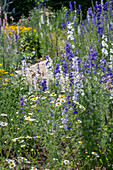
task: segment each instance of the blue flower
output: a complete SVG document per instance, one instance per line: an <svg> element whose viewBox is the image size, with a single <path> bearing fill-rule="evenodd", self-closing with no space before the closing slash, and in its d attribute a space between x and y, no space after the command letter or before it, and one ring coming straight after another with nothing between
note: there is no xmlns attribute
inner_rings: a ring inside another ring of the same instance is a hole
<svg viewBox="0 0 113 170"><path fill-rule="evenodd" d="M69 130L71 130L71 127L69 126L66 128Z"/></svg>
<svg viewBox="0 0 113 170"><path fill-rule="evenodd" d="M41 86L42 84L42 91L45 91L46 88L47 90L46 79L43 79L42 82Z"/></svg>
<svg viewBox="0 0 113 170"><path fill-rule="evenodd" d="M73 11L73 7L71 3L71 1L69 2L70 10Z"/></svg>

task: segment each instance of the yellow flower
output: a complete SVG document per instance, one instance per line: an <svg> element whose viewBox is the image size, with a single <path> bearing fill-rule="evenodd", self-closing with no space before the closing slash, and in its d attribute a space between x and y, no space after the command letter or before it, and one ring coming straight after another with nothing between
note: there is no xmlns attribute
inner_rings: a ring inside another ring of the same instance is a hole
<svg viewBox="0 0 113 170"><path fill-rule="evenodd" d="M30 47L28 46L24 49L26 50Z"/></svg>
<svg viewBox="0 0 113 170"><path fill-rule="evenodd" d="M1 62L0 65L1 66L2 66Z"/></svg>
<svg viewBox="0 0 113 170"><path fill-rule="evenodd" d="M4 74L8 74L8 72L4 72Z"/></svg>
<svg viewBox="0 0 113 170"><path fill-rule="evenodd" d="M35 32L36 32L36 29L32 30Z"/></svg>
<svg viewBox="0 0 113 170"><path fill-rule="evenodd" d="M6 85L6 83L3 83L3 85Z"/></svg>
<svg viewBox="0 0 113 170"><path fill-rule="evenodd" d="M35 50L35 48L32 48L32 50Z"/></svg>
<svg viewBox="0 0 113 170"><path fill-rule="evenodd" d="M6 79L5 81L7 82L10 81Z"/></svg>
<svg viewBox="0 0 113 170"><path fill-rule="evenodd" d="M13 76L15 74L11 73L10 76Z"/></svg>
<svg viewBox="0 0 113 170"><path fill-rule="evenodd" d="M0 69L0 71L2 74L5 70L4 69Z"/></svg>

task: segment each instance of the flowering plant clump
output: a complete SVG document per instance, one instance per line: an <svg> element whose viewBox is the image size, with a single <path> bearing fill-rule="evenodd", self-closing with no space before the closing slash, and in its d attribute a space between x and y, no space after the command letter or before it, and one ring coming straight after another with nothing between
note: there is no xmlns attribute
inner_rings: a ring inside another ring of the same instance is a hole
<svg viewBox="0 0 113 170"><path fill-rule="evenodd" d="M96 6L88 9L86 20L82 20L81 4L77 9L75 1L73 7L70 1L70 12L65 6L59 11L53 13L53 17L45 16L45 11L41 12L35 9L32 12L29 17L29 27L16 26L12 27L12 34L8 33L8 27L3 27L5 32L0 34L1 38L0 55L1 53L0 64L0 133L1 145L0 154L1 158L0 163L0 169L7 169L54 169L62 170L73 169L113 169L113 100L113 26L112 22L113 10L113 1L106 2L104 5L102 0L100 5L96 2ZM34 72L30 78L27 71L29 70L27 60L33 60L37 57L38 43L41 43L41 52L45 55L46 61L42 62L42 71L40 67L41 63L37 64L37 70L34 70L34 64L29 72ZM22 76L15 72L15 63L19 57L22 65ZM59 38L63 43L60 49L59 44ZM65 33L65 39L61 36L63 30ZM52 38L52 32L55 36L55 42ZM11 64L9 68L9 60Z"/></svg>
<svg viewBox="0 0 113 170"><path fill-rule="evenodd" d="M25 32L25 31L29 31L32 30L32 27L18 26L4 26L6 27L2 27L2 30L5 35L7 33L11 35L17 34L21 34Z"/></svg>

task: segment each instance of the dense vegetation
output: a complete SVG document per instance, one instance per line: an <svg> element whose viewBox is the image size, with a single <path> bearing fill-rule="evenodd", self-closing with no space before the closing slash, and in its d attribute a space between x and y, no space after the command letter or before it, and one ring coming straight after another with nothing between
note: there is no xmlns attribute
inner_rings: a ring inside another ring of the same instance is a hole
<svg viewBox="0 0 113 170"><path fill-rule="evenodd" d="M82 170L100 169L113 170L113 0L103 5L97 3L95 8L88 8L87 17L84 21L80 12L70 10L66 7L63 7L58 11L51 12L49 8L31 10L28 18L22 18L15 26L9 25L6 12L3 20L1 20L2 25L0 35L0 170L16 169L33 170L73 170L77 169ZM45 61L38 63L42 57Z"/></svg>

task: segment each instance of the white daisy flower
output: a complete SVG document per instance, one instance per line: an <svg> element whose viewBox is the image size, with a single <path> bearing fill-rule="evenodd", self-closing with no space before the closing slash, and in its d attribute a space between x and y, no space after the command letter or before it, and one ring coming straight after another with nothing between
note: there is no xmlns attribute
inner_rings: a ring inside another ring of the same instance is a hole
<svg viewBox="0 0 113 170"><path fill-rule="evenodd" d="M15 161L10 159L8 161L9 164L15 163Z"/></svg>
<svg viewBox="0 0 113 170"><path fill-rule="evenodd" d="M78 141L79 144L82 144L82 141Z"/></svg>
<svg viewBox="0 0 113 170"><path fill-rule="evenodd" d="M72 138L68 136L65 138L69 139Z"/></svg>
<svg viewBox="0 0 113 170"><path fill-rule="evenodd" d="M82 121L80 120L78 120L78 123L82 123Z"/></svg>
<svg viewBox="0 0 113 170"><path fill-rule="evenodd" d="M40 138L40 136L36 136L36 138Z"/></svg>
<svg viewBox="0 0 113 170"><path fill-rule="evenodd" d="M25 137L23 136L21 136L16 139L21 139Z"/></svg>
<svg viewBox="0 0 113 170"><path fill-rule="evenodd" d="M5 122L0 122L0 125L3 126L7 126L9 124Z"/></svg>
<svg viewBox="0 0 113 170"><path fill-rule="evenodd" d="M51 92L48 91L43 92L47 94Z"/></svg>
<svg viewBox="0 0 113 170"><path fill-rule="evenodd" d="M21 157L22 161L27 162L27 159L25 157Z"/></svg>
<svg viewBox="0 0 113 170"><path fill-rule="evenodd" d="M62 103L58 102L57 101L56 106L60 106L61 104Z"/></svg>
<svg viewBox="0 0 113 170"><path fill-rule="evenodd" d="M15 142L19 139L17 138L12 139L13 142Z"/></svg>
<svg viewBox="0 0 113 170"><path fill-rule="evenodd" d="M97 156L97 153L95 152L90 152L94 155Z"/></svg>
<svg viewBox="0 0 113 170"><path fill-rule="evenodd" d="M69 160L64 160L64 164L69 164Z"/></svg>
<svg viewBox="0 0 113 170"><path fill-rule="evenodd" d="M72 101L76 104L80 104L76 101Z"/></svg>
<svg viewBox="0 0 113 170"><path fill-rule="evenodd" d="M7 114L3 113L2 112L1 116L7 116Z"/></svg>
<svg viewBox="0 0 113 170"><path fill-rule="evenodd" d="M59 128L63 128L63 126L59 126Z"/></svg>
<svg viewBox="0 0 113 170"><path fill-rule="evenodd" d="M79 108L84 109L84 106L80 105L79 104Z"/></svg>
<svg viewBox="0 0 113 170"><path fill-rule="evenodd" d="M9 168L12 169L17 166L16 165L15 163L11 163L13 164L9 164Z"/></svg>
<svg viewBox="0 0 113 170"><path fill-rule="evenodd" d="M31 136L27 136L24 138L28 139L32 139L32 137Z"/></svg>
<svg viewBox="0 0 113 170"><path fill-rule="evenodd" d="M60 100L61 103L65 103L67 101L63 99Z"/></svg>
<svg viewBox="0 0 113 170"><path fill-rule="evenodd" d="M52 104L53 104L56 102L54 101L49 102Z"/></svg>
<svg viewBox="0 0 113 170"><path fill-rule="evenodd" d="M31 170L37 170L37 168L33 167L31 167Z"/></svg>
<svg viewBox="0 0 113 170"><path fill-rule="evenodd" d="M51 98L52 96L56 96L56 95L54 92L50 94Z"/></svg>
<svg viewBox="0 0 113 170"><path fill-rule="evenodd" d="M25 140L21 140L20 142L19 140L19 143L23 143L24 141Z"/></svg>
<svg viewBox="0 0 113 170"><path fill-rule="evenodd" d="M29 115L33 115L33 113L28 113Z"/></svg>
<svg viewBox="0 0 113 170"><path fill-rule="evenodd" d="M44 96L40 99L45 99L48 98Z"/></svg>
<svg viewBox="0 0 113 170"><path fill-rule="evenodd" d="M35 105L32 105L31 108L32 108L36 107L36 103Z"/></svg>
<svg viewBox="0 0 113 170"><path fill-rule="evenodd" d="M34 121L36 119L31 119L30 117L26 117L25 120Z"/></svg>
<svg viewBox="0 0 113 170"><path fill-rule="evenodd" d="M18 163L22 163L23 161L20 157L18 160Z"/></svg>

